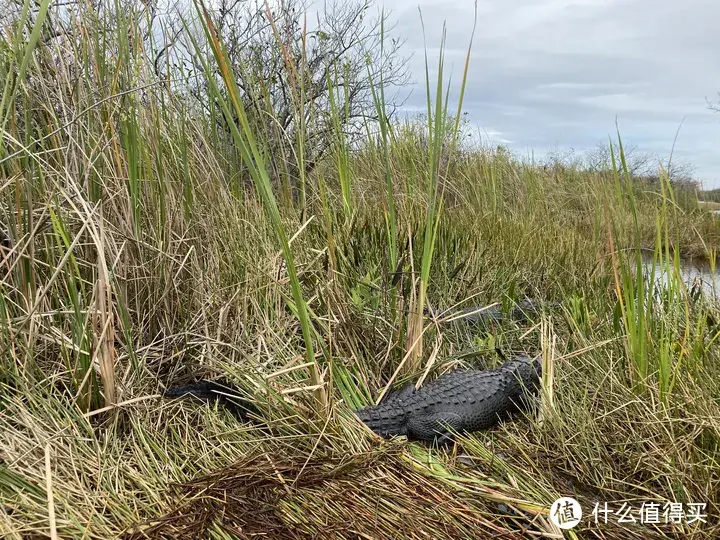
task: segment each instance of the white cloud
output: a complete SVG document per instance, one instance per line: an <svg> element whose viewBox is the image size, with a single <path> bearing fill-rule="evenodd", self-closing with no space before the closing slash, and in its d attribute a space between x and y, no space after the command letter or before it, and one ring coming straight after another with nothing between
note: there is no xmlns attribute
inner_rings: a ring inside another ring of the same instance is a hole
<svg viewBox="0 0 720 540"><path fill-rule="evenodd" d="M675 99L652 96L647 93L630 94L616 93L614 94L605 94L588 97L582 97L576 100L580 103L595 106L612 112L669 113L680 115L685 115L693 113L705 113L706 109L704 100Z"/></svg>
<svg viewBox="0 0 720 540"><path fill-rule="evenodd" d="M464 107L473 122L483 127L518 150L572 147L576 149L591 147L614 133L616 115L624 138L652 152L669 152L678 126L683 122L675 153L697 166L698 174L720 188L720 155L715 141L720 140L720 115L707 110L706 97L716 97L720 86L720 43L716 29L720 14L719 0L486 0L479 2L478 26L472 56ZM450 2L446 0L384 0L398 22L395 33L407 38L407 51L417 51L410 65L417 82L407 106L420 105L425 101L423 36L417 6L421 6L427 34L428 55L433 76L443 20L448 22L446 69L451 69L457 90L473 22L473 0Z"/></svg>

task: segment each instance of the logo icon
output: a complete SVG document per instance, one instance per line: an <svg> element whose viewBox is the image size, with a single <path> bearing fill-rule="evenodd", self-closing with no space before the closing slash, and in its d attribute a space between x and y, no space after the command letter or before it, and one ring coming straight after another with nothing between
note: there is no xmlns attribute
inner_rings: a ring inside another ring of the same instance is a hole
<svg viewBox="0 0 720 540"><path fill-rule="evenodd" d="M568 497L561 497L554 502L550 509L550 520L561 529L570 529L578 525L582 517L582 509L579 503L576 499Z"/></svg>

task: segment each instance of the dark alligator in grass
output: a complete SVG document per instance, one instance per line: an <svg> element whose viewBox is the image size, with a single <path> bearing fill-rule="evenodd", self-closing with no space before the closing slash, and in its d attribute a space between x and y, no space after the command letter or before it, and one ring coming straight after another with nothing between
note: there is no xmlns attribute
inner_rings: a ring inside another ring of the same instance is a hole
<svg viewBox="0 0 720 540"><path fill-rule="evenodd" d="M524 356L519 356L492 370L456 370L445 374L416 390L410 385L394 392L376 406L357 410L356 414L372 430L384 438L402 434L414 440L446 442L454 433L472 432L490 428L516 410L527 406L539 387L541 369L539 360L533 361Z"/></svg>
<svg viewBox="0 0 720 540"><path fill-rule="evenodd" d="M557 304L541 304L531 299L527 298L510 307L505 313L501 305L477 306L468 307L457 310L451 309L442 311L438 309L431 310L425 309L425 315L437 320L441 323L457 321L473 324L480 324L499 323L504 320L508 319L520 322L525 322L542 312L543 307L550 307Z"/></svg>
<svg viewBox="0 0 720 540"><path fill-rule="evenodd" d="M489 428L506 418L514 411L527 407L538 390L541 369L539 360L532 361L527 356L518 356L493 370L456 370L443 375L416 390L412 384L391 393L376 406L356 410L356 414L372 431L385 438L405 435L408 439L430 442L437 440L440 445L449 442L454 432L465 433ZM197 384L170 389L165 393L167 397L195 396L205 400L220 402L239 416L244 417L247 410L253 406L244 400L234 401L232 386L205 381Z"/></svg>

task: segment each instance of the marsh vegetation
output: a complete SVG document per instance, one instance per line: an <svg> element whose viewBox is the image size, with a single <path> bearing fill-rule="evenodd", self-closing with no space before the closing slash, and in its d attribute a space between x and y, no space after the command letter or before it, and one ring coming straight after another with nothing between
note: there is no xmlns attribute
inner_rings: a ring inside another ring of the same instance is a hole
<svg viewBox="0 0 720 540"><path fill-rule="evenodd" d="M448 82L441 43L426 59L427 112L417 119L389 115L394 103L385 93L393 44L381 16L373 25L373 50L361 66L334 52L333 31L320 28L313 37L300 14L259 8L264 50L233 56L222 39L240 27L225 27L201 4L191 7L163 39L148 26L153 19L152 3L76 3L59 17L53 4L27 1L4 24L0 50L0 221L4 228L0 260L0 535L6 538L214 537L467 538L493 536L561 538L546 514L559 496L575 496L588 511L602 501L706 503L707 523L603 525L603 538L717 537L720 506L720 318L716 297L682 277L683 259L700 257L714 274L720 223L702 208L694 191L675 182L661 166L653 183L633 176L619 134L608 143L611 165L590 170L579 165L521 160L504 148L461 143L464 79ZM464 366L499 366L498 352L541 355L546 369L540 412L459 439L450 451L371 435L350 410L377 400L386 387ZM243 424L223 408L160 399L165 388L202 378L231 379L259 405L261 422ZM553 306L527 321L474 326L460 320L444 325L426 315L426 307L446 309L497 303L506 311L525 296ZM181 39L183 62L174 63L164 47ZM588 518L575 531L581 538L599 530ZM664 279L638 279L645 270Z"/></svg>

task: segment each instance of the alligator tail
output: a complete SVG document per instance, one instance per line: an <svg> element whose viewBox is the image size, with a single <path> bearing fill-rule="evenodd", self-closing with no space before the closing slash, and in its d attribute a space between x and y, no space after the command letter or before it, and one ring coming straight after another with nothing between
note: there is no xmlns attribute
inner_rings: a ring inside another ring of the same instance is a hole
<svg viewBox="0 0 720 540"><path fill-rule="evenodd" d="M230 383L213 381L199 381L199 382L187 385L170 388L165 391L164 396L168 398L181 398L189 396L195 397L209 403L217 403L221 405L241 420L248 420L248 414L259 414L258 408L250 401L242 397L241 393L237 387Z"/></svg>

